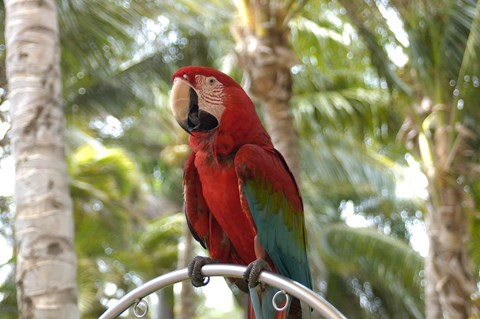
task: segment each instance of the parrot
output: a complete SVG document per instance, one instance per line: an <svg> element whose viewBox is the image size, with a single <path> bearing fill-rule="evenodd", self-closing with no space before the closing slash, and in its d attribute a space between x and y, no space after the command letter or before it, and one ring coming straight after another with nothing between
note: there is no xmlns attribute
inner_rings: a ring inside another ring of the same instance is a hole
<svg viewBox="0 0 480 319"><path fill-rule="evenodd" d="M249 318L301 318L302 312L299 301L294 298L286 312L277 312L270 301L262 302L261 310L256 310L252 302L251 288L255 288L262 301L272 297L273 289L258 289L260 273L265 270L274 272L298 282L312 290L312 282L307 253L306 234L302 199L294 177L282 155L275 148L256 111L255 105L241 86L227 74L212 68L200 66L186 66L177 70L172 77L172 88L170 94L170 106L175 120L188 133L191 153L185 163L183 184L184 198L184 210L189 228L194 238L207 250L209 257L196 256L188 266L188 272L194 286L199 287L206 284L200 268L209 263L226 263L246 266L243 284L237 282L237 286L242 290L250 291L249 308Z"/></svg>

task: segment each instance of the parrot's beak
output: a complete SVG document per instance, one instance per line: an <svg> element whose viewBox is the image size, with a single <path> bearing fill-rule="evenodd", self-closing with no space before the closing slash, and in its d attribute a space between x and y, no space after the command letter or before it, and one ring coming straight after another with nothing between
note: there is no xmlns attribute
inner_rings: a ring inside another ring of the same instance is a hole
<svg viewBox="0 0 480 319"><path fill-rule="evenodd" d="M188 82L180 78L175 78L174 81L170 97L170 106L175 118L179 124L187 133L198 132L208 132L218 127L219 122L215 116L201 109L198 104L198 95Z"/></svg>

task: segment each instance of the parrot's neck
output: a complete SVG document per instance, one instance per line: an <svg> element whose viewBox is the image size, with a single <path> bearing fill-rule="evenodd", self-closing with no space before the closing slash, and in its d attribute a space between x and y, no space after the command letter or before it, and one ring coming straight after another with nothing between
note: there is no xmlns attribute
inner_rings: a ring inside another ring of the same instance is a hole
<svg viewBox="0 0 480 319"><path fill-rule="evenodd" d="M236 114L229 114L229 112L225 112L220 125L215 131L203 133L198 132L194 133L190 136L190 146L194 152L206 152L217 162L222 158L231 158L238 150L242 145L251 144L257 145L267 150L274 150L270 137L262 125L255 111L252 113L248 114L244 113Z"/></svg>

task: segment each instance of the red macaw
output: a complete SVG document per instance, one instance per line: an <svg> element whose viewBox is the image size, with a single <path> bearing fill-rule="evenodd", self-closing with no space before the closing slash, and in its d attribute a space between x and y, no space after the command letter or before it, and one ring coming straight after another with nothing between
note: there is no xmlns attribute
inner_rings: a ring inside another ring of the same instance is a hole
<svg viewBox="0 0 480 319"><path fill-rule="evenodd" d="M180 69L174 74L170 102L173 113L180 126L190 134L189 141L192 152L185 165L184 180L185 211L189 227L193 235L208 252L211 258L196 257L188 268L194 286L204 285L200 270L204 264L213 262L230 263L248 266L244 276L250 287L256 286L261 271L267 269L288 277L311 289L312 283L306 251L306 239L302 201L294 178L281 154L275 149L255 110L255 106L240 85L224 73L207 67L189 66ZM275 313L271 306L268 314L262 315L266 319L273 318ZM294 312L301 315L301 310L293 311L293 304L290 315Z"/></svg>

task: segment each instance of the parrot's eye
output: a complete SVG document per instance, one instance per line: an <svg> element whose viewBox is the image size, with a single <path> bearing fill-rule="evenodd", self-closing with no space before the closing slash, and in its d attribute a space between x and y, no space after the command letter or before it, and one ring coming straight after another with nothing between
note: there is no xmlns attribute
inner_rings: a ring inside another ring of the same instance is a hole
<svg viewBox="0 0 480 319"><path fill-rule="evenodd" d="M216 84L217 80L213 77L211 77L207 79L207 81L209 85L213 85Z"/></svg>

